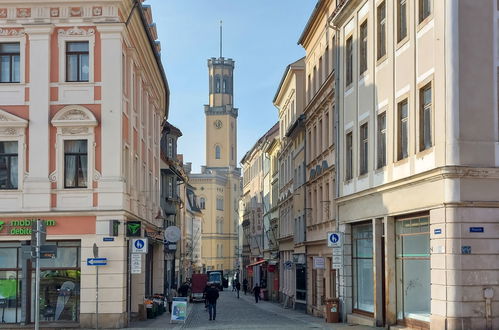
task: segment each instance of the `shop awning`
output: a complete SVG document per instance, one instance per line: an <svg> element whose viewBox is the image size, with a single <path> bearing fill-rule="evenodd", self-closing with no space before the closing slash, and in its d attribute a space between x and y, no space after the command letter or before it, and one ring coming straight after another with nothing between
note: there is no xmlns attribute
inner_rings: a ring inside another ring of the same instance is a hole
<svg viewBox="0 0 499 330"><path fill-rule="evenodd" d="M262 260L255 262L246 266L246 267L250 267L261 264L267 262L266 260Z"/></svg>

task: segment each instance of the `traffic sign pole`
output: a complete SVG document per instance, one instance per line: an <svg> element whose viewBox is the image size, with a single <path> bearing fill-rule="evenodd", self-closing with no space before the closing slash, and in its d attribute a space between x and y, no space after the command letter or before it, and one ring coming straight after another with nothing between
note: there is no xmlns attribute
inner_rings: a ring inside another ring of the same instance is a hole
<svg viewBox="0 0 499 330"><path fill-rule="evenodd" d="M99 327L99 280L99 266L97 266L96 269L96 329L100 328ZM99 254L99 250L98 247L95 242L93 245L93 254L95 259L97 259ZM88 264L88 259L87 262Z"/></svg>

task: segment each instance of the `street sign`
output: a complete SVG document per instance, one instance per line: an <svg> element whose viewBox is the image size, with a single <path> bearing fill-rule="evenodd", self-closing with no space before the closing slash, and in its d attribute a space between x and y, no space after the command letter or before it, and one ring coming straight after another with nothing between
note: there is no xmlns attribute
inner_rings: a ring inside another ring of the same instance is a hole
<svg viewBox="0 0 499 330"><path fill-rule="evenodd" d="M107 265L107 258L87 258L87 266L103 266Z"/></svg>
<svg viewBox="0 0 499 330"><path fill-rule="evenodd" d="M325 269L325 259L324 257L320 257L314 256L313 259L313 269Z"/></svg>
<svg viewBox="0 0 499 330"><path fill-rule="evenodd" d="M328 246L329 247L341 247L343 242L342 241L342 233L340 232L328 232L327 236Z"/></svg>
<svg viewBox="0 0 499 330"><path fill-rule="evenodd" d="M148 239L146 238L141 238L139 239L133 239L132 242L132 253L141 253L145 254L148 253Z"/></svg>
<svg viewBox="0 0 499 330"><path fill-rule="evenodd" d="M55 259L57 256L57 246L55 245L43 245L41 246L40 247L40 259Z"/></svg>
<svg viewBox="0 0 499 330"><path fill-rule="evenodd" d="M174 243L178 241L181 237L181 233L179 228L175 226L169 226L164 232L164 239L167 241Z"/></svg>
<svg viewBox="0 0 499 330"><path fill-rule="evenodd" d="M341 264L342 262L343 257L341 256L334 256L333 254L333 260L332 258L333 264Z"/></svg>
<svg viewBox="0 0 499 330"><path fill-rule="evenodd" d="M142 270L142 254L131 254L131 274L141 274Z"/></svg>
<svg viewBox="0 0 499 330"><path fill-rule="evenodd" d="M334 247L333 249L332 247L332 252L333 256L341 256L343 255L342 248L340 247Z"/></svg>
<svg viewBox="0 0 499 330"><path fill-rule="evenodd" d="M103 240L105 242L110 242L114 241L114 237L104 237Z"/></svg>

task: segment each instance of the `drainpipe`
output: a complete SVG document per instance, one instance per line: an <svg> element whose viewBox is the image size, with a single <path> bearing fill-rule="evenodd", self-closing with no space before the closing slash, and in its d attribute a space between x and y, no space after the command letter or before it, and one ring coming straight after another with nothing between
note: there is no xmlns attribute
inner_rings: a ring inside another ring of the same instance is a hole
<svg viewBox="0 0 499 330"><path fill-rule="evenodd" d="M334 116L335 142L334 140L335 148L335 192L334 196L335 200L339 198L340 182L340 167L339 144L340 139L339 122L339 102L340 104L339 96L340 78L339 80L340 72L340 52L339 45L340 29L332 24L332 17L330 17L327 25L335 31L335 64L334 62L335 67L334 72L335 76L334 97ZM345 286L343 286L341 303L342 319L343 323L346 323L345 292ZM339 233L339 208L337 202L334 202L335 216L335 231ZM342 259L344 270L344 251ZM337 276L337 280L339 280L339 273Z"/></svg>

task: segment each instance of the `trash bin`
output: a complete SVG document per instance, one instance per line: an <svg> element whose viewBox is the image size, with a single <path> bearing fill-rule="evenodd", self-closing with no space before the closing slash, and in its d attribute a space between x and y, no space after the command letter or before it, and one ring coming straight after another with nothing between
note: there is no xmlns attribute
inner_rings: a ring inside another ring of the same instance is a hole
<svg viewBox="0 0 499 330"><path fill-rule="evenodd" d="M324 302L326 302L325 312L326 322L329 323L338 323L339 321L339 299L337 298L331 298L333 299L328 299Z"/></svg>

